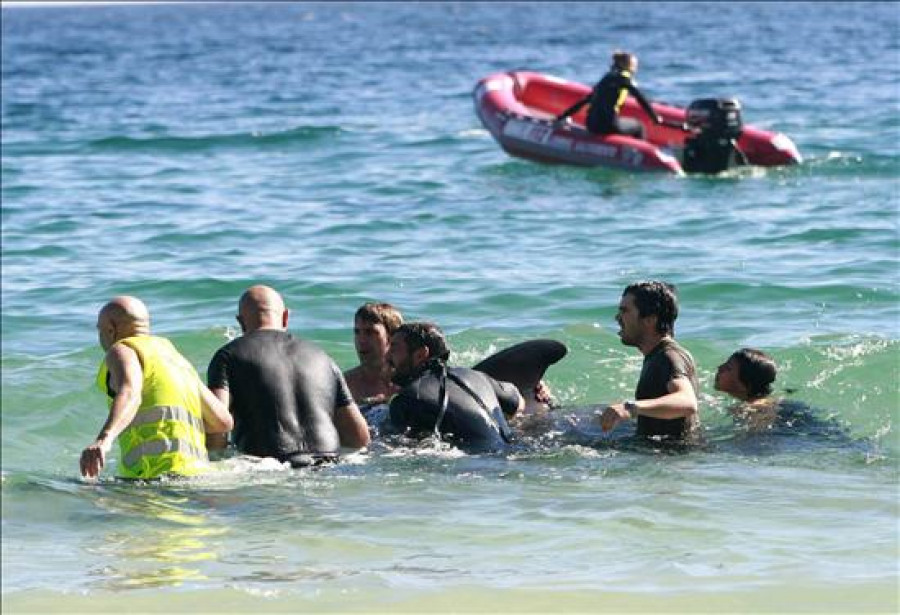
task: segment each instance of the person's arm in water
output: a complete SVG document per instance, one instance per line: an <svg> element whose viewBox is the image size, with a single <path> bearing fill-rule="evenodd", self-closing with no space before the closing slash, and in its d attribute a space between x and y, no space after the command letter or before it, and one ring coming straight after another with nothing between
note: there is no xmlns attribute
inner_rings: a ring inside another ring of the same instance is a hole
<svg viewBox="0 0 900 615"><path fill-rule="evenodd" d="M214 354L207 369L207 379L208 389L223 407L228 414L232 424L229 428L223 431L206 428L206 439L207 449L211 451L217 451L226 449L228 432L233 428L233 416L230 412L230 391L228 387L229 379L229 353L222 348Z"/></svg>
<svg viewBox="0 0 900 615"><path fill-rule="evenodd" d="M344 447L357 449L366 447L370 442L370 437L368 425L358 408L356 404L351 402L350 404L336 408L334 416L334 424L339 434L341 446Z"/></svg>
<svg viewBox="0 0 900 615"><path fill-rule="evenodd" d="M229 410L230 404L230 394L228 388L208 388L200 382L204 425L206 433L206 444L208 450L225 450L227 443L227 435L234 426L234 420Z"/></svg>
<svg viewBox="0 0 900 615"><path fill-rule="evenodd" d="M136 352L125 344L116 344L107 351L106 360L109 377L109 388L115 393L108 417L94 443L83 450L80 460L80 468L82 476L89 478L97 477L105 464L106 456L116 438L131 422L136 414L142 400L143 370Z"/></svg>
<svg viewBox="0 0 900 615"><path fill-rule="evenodd" d="M609 431L622 421L639 416L669 420L687 417L697 412L698 406L696 395L689 379L685 377L679 377L670 381L667 386L669 393L659 398L638 400L634 402L634 410L630 411L624 407L624 403L618 403L610 405L600 414L600 423L603 431Z"/></svg>
<svg viewBox="0 0 900 615"><path fill-rule="evenodd" d="M333 402L334 411L333 422L339 436L341 447L361 449L367 446L370 442L370 437L368 425L354 400L344 377L337 364L332 361L331 368L335 379L336 393Z"/></svg>

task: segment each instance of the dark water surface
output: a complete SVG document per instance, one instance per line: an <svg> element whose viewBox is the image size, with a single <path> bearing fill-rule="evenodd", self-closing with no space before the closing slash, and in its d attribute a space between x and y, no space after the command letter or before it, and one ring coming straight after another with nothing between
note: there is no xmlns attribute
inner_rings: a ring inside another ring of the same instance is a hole
<svg viewBox="0 0 900 615"><path fill-rule="evenodd" d="M896 3L303 3L2 8L2 595L5 610L135 610L374 611L783 611L892 612L898 610L898 482L900 181L900 6ZM291 330L321 344L345 368L353 366L352 314L366 299L395 302L409 318L435 320L449 333L455 364L471 365L491 352L530 337L551 337L567 343L570 354L547 374L556 398L580 420L589 417L595 404L632 396L641 356L619 343L612 317L623 286L642 277L668 279L681 288L677 336L697 359L703 389L701 419L711 447L679 456L615 446L595 432L572 444L556 438L509 456L464 456L453 451L397 450L381 445L334 468L311 473L233 459L198 484L121 485L108 478L93 486L77 478L77 458L105 417L104 399L91 386L100 354L94 327L96 311L112 294L135 294L149 304L156 332L170 337L201 371L234 326L237 297L250 283L267 283L282 291L292 311ZM640 55L640 84L651 97L684 106L697 97L738 96L747 123L790 135L806 158L800 167L685 178L537 165L504 155L475 117L470 93L478 79L493 72L523 67L586 83L596 81L618 46ZM754 442L735 434L725 400L711 388L715 367L742 344L765 348L780 364L779 385L846 430L850 443L803 436Z"/></svg>

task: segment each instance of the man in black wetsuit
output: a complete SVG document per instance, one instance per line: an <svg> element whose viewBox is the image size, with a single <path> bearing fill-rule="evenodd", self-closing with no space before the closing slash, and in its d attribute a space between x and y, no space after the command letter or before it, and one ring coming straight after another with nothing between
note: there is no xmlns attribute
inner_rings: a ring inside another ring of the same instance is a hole
<svg viewBox="0 0 900 615"><path fill-rule="evenodd" d="M608 431L624 420L637 417L637 435L660 440L683 442L691 439L699 423L697 413L698 407L697 394L699 389L693 357L673 339L675 321L678 315L678 305L674 287L666 282L648 281L632 284L625 289L619 305L616 320L620 327L619 336L623 344L637 347L644 356L642 371L636 388L635 399L609 405L600 415L602 430Z"/></svg>
<svg viewBox="0 0 900 615"><path fill-rule="evenodd" d="M586 125L588 131L594 134L623 134L643 139L645 135L643 124L636 119L619 117L619 112L629 93L636 99L655 124L662 123L652 106L633 81L633 75L637 72L638 60L633 54L622 52L614 52L611 69L594 87L591 93L558 116L555 122L560 122L579 111L585 104L590 104Z"/></svg>
<svg viewBox="0 0 900 615"><path fill-rule="evenodd" d="M438 433L455 445L471 452L486 452L502 449L513 438L507 420L523 409L526 403L514 384L495 380L483 373L472 369L446 366L450 352L440 328L431 323L418 322L402 324L392 337L389 359L394 370L393 381L402 388L390 403L390 431L397 431L413 437L424 437Z"/></svg>
<svg viewBox="0 0 900 615"><path fill-rule="evenodd" d="M367 425L352 398L343 376L334 361L315 344L292 336L287 330L289 313L279 293L267 286L252 286L241 296L238 319L244 335L218 349L208 368L208 384L213 393L228 406L234 418L233 443L241 453L263 457L274 457L296 468L338 458L341 447L362 448L369 444L370 438ZM224 448L224 439L216 444Z"/></svg>

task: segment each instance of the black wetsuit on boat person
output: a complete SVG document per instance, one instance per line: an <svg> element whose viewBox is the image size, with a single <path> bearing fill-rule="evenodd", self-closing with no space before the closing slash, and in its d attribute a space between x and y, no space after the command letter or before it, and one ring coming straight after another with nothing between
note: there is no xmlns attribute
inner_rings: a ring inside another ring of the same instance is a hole
<svg viewBox="0 0 900 615"><path fill-rule="evenodd" d="M613 64L608 72L594 87L591 93L556 117L557 123L578 112L584 105L589 104L586 126L589 132L596 134L623 134L643 139L645 135L643 124L636 119L619 117L619 113L629 93L636 99L654 123L660 124L661 120L657 115L649 101L637 87L633 80L633 75L637 69L637 58L631 54L619 53L613 55Z"/></svg>

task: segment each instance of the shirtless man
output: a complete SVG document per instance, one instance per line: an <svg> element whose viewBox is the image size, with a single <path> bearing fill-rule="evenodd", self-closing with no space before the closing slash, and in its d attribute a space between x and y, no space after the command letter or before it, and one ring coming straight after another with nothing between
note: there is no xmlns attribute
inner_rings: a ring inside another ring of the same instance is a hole
<svg viewBox="0 0 900 615"><path fill-rule="evenodd" d="M392 335L399 328L403 321L401 313L393 306L387 303L368 302L361 306L356 312L354 319L354 342L360 364L343 373L354 399L363 412L375 405L386 404L399 389L391 380L392 373L388 360L388 354Z"/></svg>
<svg viewBox="0 0 900 615"><path fill-rule="evenodd" d="M369 445L370 439L367 425L352 398L343 376L333 360L314 343L294 337L287 330L289 313L280 294L266 286L257 285L249 288L240 298L238 320L244 334L218 350L208 368L209 389L230 409L235 421L233 441L239 452L260 457L274 457L296 468L337 459L341 447L358 449Z"/></svg>
<svg viewBox="0 0 900 615"><path fill-rule="evenodd" d="M232 429L233 421L225 406L204 386L193 367L167 339L151 335L149 310L138 298L118 295L99 311L97 323L98 338L106 354L99 371L97 381L99 387L109 398L109 415L95 441L82 452L80 466L82 476L96 478L104 466L113 441L120 436L119 476L132 479L153 479L165 475L189 476L201 473L208 469L208 459L204 433L222 433Z"/></svg>

